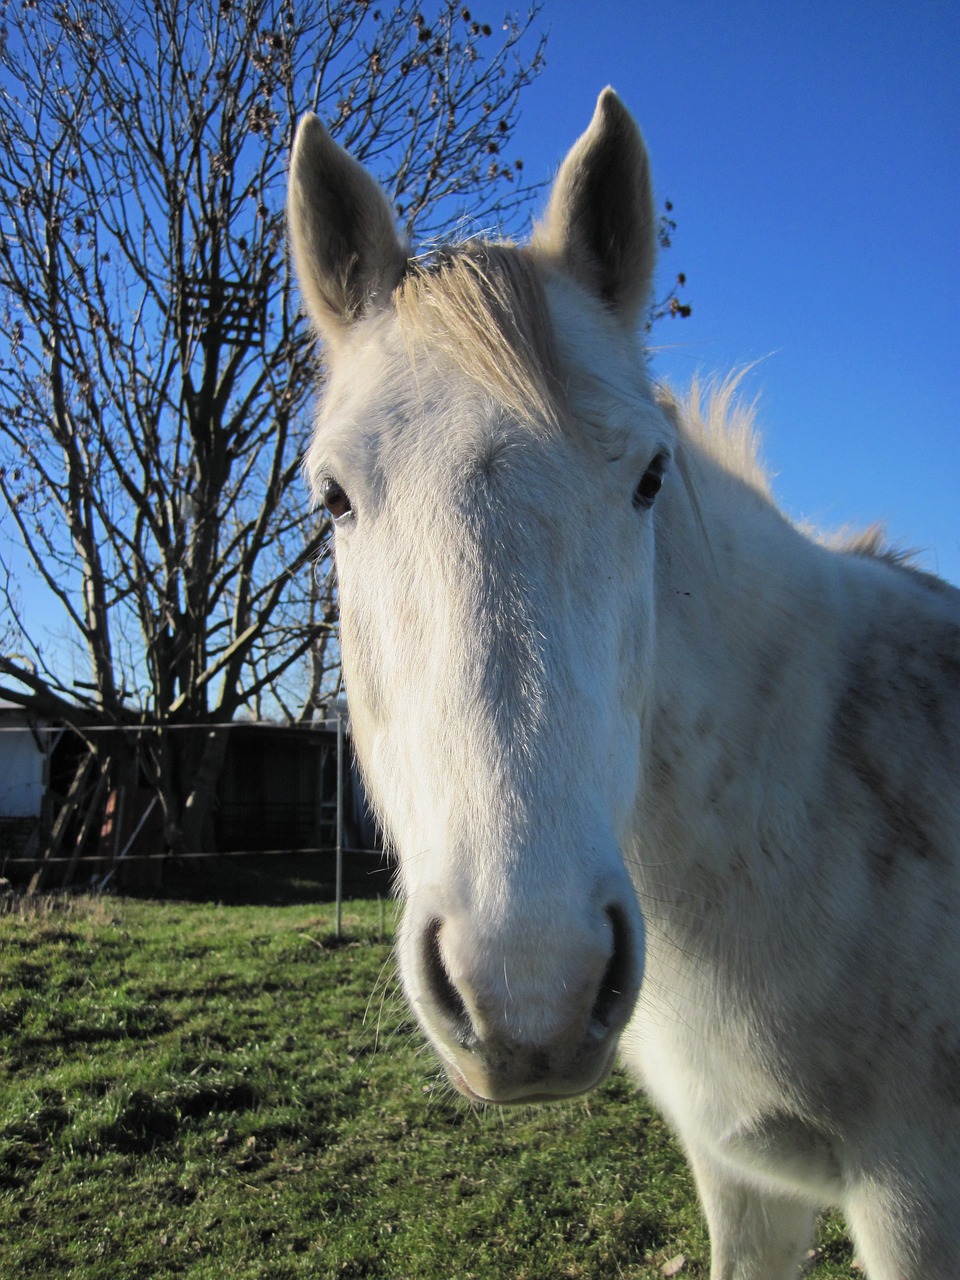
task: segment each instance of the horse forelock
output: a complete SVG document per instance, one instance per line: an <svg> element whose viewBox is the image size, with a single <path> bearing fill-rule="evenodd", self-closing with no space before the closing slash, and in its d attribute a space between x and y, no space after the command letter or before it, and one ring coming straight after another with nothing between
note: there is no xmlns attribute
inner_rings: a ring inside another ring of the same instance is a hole
<svg viewBox="0 0 960 1280"><path fill-rule="evenodd" d="M424 352L439 353L451 361L469 378L495 396L518 420L530 426L552 429L565 420L566 412L552 322L541 277L529 254L516 246L469 241L461 245L444 247L430 254L411 260L393 298L402 335L413 359Z"/></svg>

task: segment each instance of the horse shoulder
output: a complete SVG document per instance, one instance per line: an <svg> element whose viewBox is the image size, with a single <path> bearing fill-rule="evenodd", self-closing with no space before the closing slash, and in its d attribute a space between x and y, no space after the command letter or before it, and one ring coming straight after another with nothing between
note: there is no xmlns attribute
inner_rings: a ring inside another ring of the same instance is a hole
<svg viewBox="0 0 960 1280"><path fill-rule="evenodd" d="M830 753L836 796L861 834L863 851L879 883L899 881L912 870L922 869L921 884L932 876L942 889L956 885L960 869L960 592L931 585L923 576L879 565L891 578L876 614L853 632L833 707L830 729Z"/></svg>
<svg viewBox="0 0 960 1280"><path fill-rule="evenodd" d="M789 773L764 750L748 769L712 731L705 716L691 721L683 738L659 725L652 765L656 798L648 801L646 831L659 848L640 878L648 934L647 980L625 1056L682 1132L740 1133L744 1117L802 1116L812 1131L863 1131L891 1097L922 1127L935 1112L960 1106L960 845L960 596L878 563L856 567L853 594L866 597L829 636L840 650L824 656L825 688L807 702L809 729ZM684 769L693 753L707 753L711 768ZM773 704L769 714L784 723L785 709ZM692 772L697 790L683 790Z"/></svg>

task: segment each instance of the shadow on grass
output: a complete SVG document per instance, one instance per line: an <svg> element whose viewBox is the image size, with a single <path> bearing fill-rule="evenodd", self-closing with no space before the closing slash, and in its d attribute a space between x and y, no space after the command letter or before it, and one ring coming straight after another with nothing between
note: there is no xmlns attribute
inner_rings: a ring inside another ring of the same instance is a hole
<svg viewBox="0 0 960 1280"><path fill-rule="evenodd" d="M119 864L107 891L136 899L252 906L277 906L332 902L336 900L336 858L332 852L279 854L252 853L177 859L173 857L147 863L131 859L130 864ZM395 868L384 854L378 852L345 852L343 856L342 899L389 899L392 895ZM42 894L29 894L26 880L13 882L0 878L0 915L19 912L29 906L31 915L61 915L75 895L96 891L97 884L77 878L67 891L52 882Z"/></svg>
<svg viewBox="0 0 960 1280"><path fill-rule="evenodd" d="M122 891L126 896L199 902L215 902L227 905L275 906L334 901L336 896L336 866L334 853L305 853L285 855L242 855L179 860L173 858L163 864L160 886L138 891L132 884L123 886ZM377 853L345 853L343 857L342 893L344 900L390 898L393 886L393 867L384 855Z"/></svg>

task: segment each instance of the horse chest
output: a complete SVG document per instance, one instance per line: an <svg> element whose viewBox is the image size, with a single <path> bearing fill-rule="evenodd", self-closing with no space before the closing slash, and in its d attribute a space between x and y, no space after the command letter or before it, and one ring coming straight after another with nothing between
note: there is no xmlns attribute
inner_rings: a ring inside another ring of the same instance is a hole
<svg viewBox="0 0 960 1280"><path fill-rule="evenodd" d="M646 978L649 986L624 1041L624 1058L691 1149L707 1150L718 1160L771 1184L805 1189L829 1199L838 1196L842 1178L840 1155L842 1121L830 1113L833 1107L848 1116L867 1100L869 1091L858 1099L856 1078L844 1083L842 1069L831 1072L835 1083L825 1083L813 1053L798 1054L796 1042L777 1044L777 1033L700 985L702 1005L693 997L681 998L676 970L669 977L655 966ZM807 1105L819 1096L819 1107Z"/></svg>

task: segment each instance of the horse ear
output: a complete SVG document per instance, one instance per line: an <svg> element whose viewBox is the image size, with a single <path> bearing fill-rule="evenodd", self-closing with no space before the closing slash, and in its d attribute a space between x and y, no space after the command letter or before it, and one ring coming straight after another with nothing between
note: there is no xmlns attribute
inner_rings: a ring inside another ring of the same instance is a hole
<svg viewBox="0 0 960 1280"><path fill-rule="evenodd" d="M389 296L402 275L407 257L396 232L392 212L383 192L370 174L335 142L315 115L307 114L300 123L293 146L288 195L288 228L292 257L307 312L324 340L334 345L365 312Z"/></svg>
<svg viewBox="0 0 960 1280"><path fill-rule="evenodd" d="M601 92L591 124L566 157L555 181L545 217L534 233L532 246L564 268L591 292L607 303L626 327L633 328L651 288L656 248L655 215L647 152L637 124L610 87Z"/></svg>

